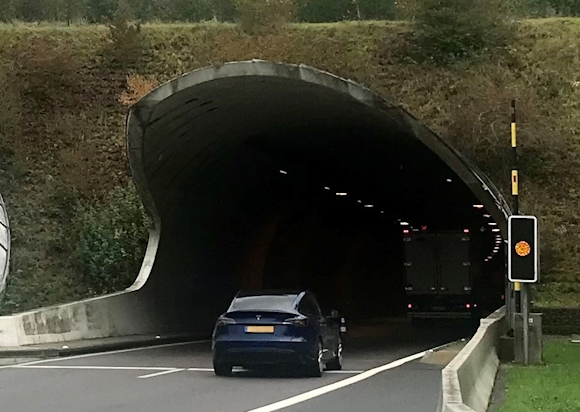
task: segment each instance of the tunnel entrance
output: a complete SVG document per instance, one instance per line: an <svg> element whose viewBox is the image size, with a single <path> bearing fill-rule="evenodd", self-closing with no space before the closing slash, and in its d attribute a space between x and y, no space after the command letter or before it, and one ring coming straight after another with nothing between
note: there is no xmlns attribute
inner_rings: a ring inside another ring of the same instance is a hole
<svg viewBox="0 0 580 412"><path fill-rule="evenodd" d="M502 294L504 277L502 250L494 251L497 235L505 230L509 209L491 182L470 163L400 107L383 100L357 84L309 67L255 61L233 63L194 71L157 88L131 108L128 123L129 159L137 187L154 224L146 262L133 288L141 288L149 297L151 313L164 318L167 329L209 328L240 288L309 288L324 305L342 310L355 319L405 315L406 307L403 242L403 232L469 231L477 241L476 259L481 268L476 283L481 285L491 311L500 305L494 300Z"/></svg>

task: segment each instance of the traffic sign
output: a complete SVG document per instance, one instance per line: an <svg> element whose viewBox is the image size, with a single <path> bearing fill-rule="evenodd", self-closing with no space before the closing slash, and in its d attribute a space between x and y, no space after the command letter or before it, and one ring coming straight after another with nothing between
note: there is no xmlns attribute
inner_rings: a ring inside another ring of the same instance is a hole
<svg viewBox="0 0 580 412"><path fill-rule="evenodd" d="M508 278L511 282L532 283L538 282L539 278L538 262L539 250L537 227L537 219L535 216L513 215L508 218L508 243L509 247L508 258Z"/></svg>

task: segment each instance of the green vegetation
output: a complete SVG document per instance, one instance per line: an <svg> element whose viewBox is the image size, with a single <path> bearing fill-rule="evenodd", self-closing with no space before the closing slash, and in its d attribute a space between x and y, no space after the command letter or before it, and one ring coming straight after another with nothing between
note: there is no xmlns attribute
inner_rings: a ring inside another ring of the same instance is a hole
<svg viewBox="0 0 580 412"><path fill-rule="evenodd" d="M551 341L546 343L544 350L544 356L545 366L508 366L507 390L506 401L500 412L527 412L532 411L555 412L575 412L580 410L580 356L580 345L567 342Z"/></svg>
<svg viewBox="0 0 580 412"><path fill-rule="evenodd" d="M507 195L509 188L509 104L512 97L518 99L518 125L521 160L521 212L540 215L543 284L535 289L535 301L541 305L578 305L580 293L580 221L578 209L580 198L580 116L580 53L576 39L580 33L580 20L553 18L524 21L510 28L509 44L497 43L470 56L444 52L446 65L416 58L418 33L409 22L358 22L314 24L287 24L285 29L253 35L230 23L128 25L122 18L113 26L0 25L0 80L0 120L0 188L8 205L13 231L13 263L3 309L7 313L68 301L123 287L136 275L144 244L144 222L134 194L119 195L115 188L126 188L130 180L124 136L126 107L157 84L199 67L231 61L258 58L278 62L303 63L358 81L386 98L399 103L477 163ZM120 267L106 261L109 248L118 256L126 256ZM411 1L404 3L410 16L418 11ZM117 235L110 228L122 221ZM99 261L89 258L95 250Z"/></svg>
<svg viewBox="0 0 580 412"><path fill-rule="evenodd" d="M92 290L103 293L125 289L132 284L140 268L147 244L149 222L134 186L130 185L126 187L119 187L114 190L108 203L104 206L80 205L75 212L74 230L78 235L79 241L74 246L79 271L85 276Z"/></svg>

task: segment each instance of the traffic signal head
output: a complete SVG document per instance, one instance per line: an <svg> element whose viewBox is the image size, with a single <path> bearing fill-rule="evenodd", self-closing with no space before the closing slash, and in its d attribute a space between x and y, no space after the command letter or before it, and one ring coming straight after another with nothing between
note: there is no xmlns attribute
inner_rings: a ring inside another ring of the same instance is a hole
<svg viewBox="0 0 580 412"><path fill-rule="evenodd" d="M509 217L508 224L508 278L511 282L534 283L538 281L538 263L539 247L537 239L537 220L535 216L525 216L515 215Z"/></svg>

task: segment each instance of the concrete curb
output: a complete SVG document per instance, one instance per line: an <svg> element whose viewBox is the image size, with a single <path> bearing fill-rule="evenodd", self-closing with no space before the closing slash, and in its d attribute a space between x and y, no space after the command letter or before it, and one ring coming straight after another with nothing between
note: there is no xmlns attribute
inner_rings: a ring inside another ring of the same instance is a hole
<svg viewBox="0 0 580 412"><path fill-rule="evenodd" d="M153 336L147 337L130 336L122 338L89 340L72 342L62 342L63 346L47 345L37 345L14 347L8 347L0 348L0 358L41 358L64 357L87 354L138 348L169 344L178 343L184 343L192 341L207 339L209 336L193 335L175 335L157 338Z"/></svg>
<svg viewBox="0 0 580 412"><path fill-rule="evenodd" d="M481 320L481 324L473 338L467 344L442 371L442 393L438 410L442 412L486 412L499 364L497 349L499 338L504 330L505 307L502 307L488 317Z"/></svg>

